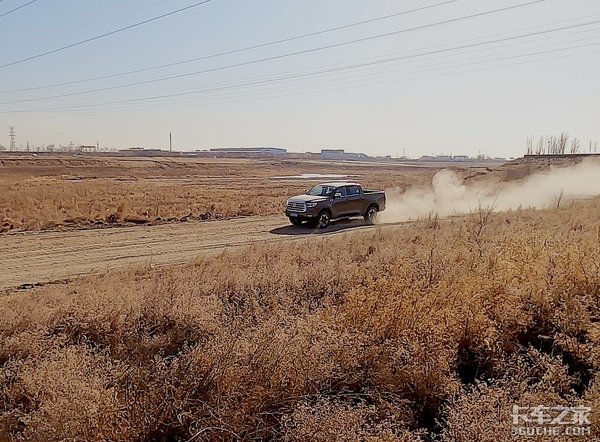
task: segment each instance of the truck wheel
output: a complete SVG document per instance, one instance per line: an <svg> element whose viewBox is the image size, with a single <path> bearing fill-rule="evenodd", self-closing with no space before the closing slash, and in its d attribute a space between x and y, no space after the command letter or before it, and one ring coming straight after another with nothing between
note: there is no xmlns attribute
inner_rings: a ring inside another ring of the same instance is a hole
<svg viewBox="0 0 600 442"><path fill-rule="evenodd" d="M329 212L325 210L325 211L320 212L317 219L317 224L320 229L323 229L329 226L331 220L331 216Z"/></svg>
<svg viewBox="0 0 600 442"><path fill-rule="evenodd" d="M292 224L298 226L302 225L302 220L297 218L290 217L289 219Z"/></svg>
<svg viewBox="0 0 600 442"><path fill-rule="evenodd" d="M376 206L372 205L367 210L364 216L364 220L369 224L374 224L375 221L377 216L378 210Z"/></svg>

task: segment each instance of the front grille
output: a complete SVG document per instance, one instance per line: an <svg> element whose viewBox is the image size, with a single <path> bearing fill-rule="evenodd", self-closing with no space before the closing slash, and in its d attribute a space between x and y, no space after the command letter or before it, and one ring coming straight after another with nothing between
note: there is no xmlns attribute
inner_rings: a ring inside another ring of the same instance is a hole
<svg viewBox="0 0 600 442"><path fill-rule="evenodd" d="M304 202L302 201L289 201L287 205L287 210L291 212L306 212L306 206Z"/></svg>

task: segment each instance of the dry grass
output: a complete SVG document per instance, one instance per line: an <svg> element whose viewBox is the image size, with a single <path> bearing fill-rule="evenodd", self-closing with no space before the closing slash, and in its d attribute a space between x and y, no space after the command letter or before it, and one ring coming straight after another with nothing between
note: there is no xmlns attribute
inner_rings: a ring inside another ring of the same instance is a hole
<svg viewBox="0 0 600 442"><path fill-rule="evenodd" d="M396 187L405 188L409 185L427 182L437 170L388 166L340 165L293 161L219 160L188 161L167 159L137 159L46 158L40 159L0 160L0 232L15 230L43 230L76 227L99 227L138 223L146 224L183 221L190 219L210 219L240 216L281 214L285 200L290 196L304 191L318 180L272 180L274 176L314 173L357 174L365 185L379 188Z"/></svg>
<svg viewBox="0 0 600 442"><path fill-rule="evenodd" d="M92 276L64 285L47 286L30 292L7 293L0 301L0 440L281 440L458 441L510 441L511 405L589 404L594 408L592 432L599 436L600 382L600 200L592 200L548 211L522 211L490 215L483 224L479 216L412 224L390 229L360 232L303 243L262 245L177 267L158 269L149 268Z"/></svg>

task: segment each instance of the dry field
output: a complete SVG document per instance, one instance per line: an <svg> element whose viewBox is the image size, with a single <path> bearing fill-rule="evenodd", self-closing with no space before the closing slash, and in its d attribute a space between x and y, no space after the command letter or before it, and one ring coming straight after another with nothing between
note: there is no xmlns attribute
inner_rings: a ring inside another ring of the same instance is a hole
<svg viewBox="0 0 600 442"><path fill-rule="evenodd" d="M104 227L137 224L154 224L192 220L222 219L240 216L281 214L286 197L305 191L308 185L323 180L282 180L275 177L309 173L354 175L366 186L405 188L413 184L428 182L437 169L370 164L316 162L293 160L196 159L73 157L48 157L0 156L0 232Z"/></svg>
<svg viewBox="0 0 600 442"><path fill-rule="evenodd" d="M594 199L543 211L525 210L419 222L253 246L195 260L185 265L156 268L149 266L88 276L71 282L4 294L0 299L0 440L235 440L500 441L512 441L510 412L513 405L589 405L594 409L589 440L600 437L600 199Z"/></svg>

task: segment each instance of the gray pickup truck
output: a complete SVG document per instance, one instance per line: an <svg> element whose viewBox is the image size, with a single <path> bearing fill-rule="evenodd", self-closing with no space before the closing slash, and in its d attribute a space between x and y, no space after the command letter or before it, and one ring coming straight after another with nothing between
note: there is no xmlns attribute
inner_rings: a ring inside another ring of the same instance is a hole
<svg viewBox="0 0 600 442"><path fill-rule="evenodd" d="M285 213L292 224L299 225L306 224L313 227L326 228L332 219L347 218L355 216L363 216L366 222L373 223L378 212L385 210L386 197L384 191L365 190L359 183L337 181L319 184L310 189L305 194L292 197L287 200Z"/></svg>

